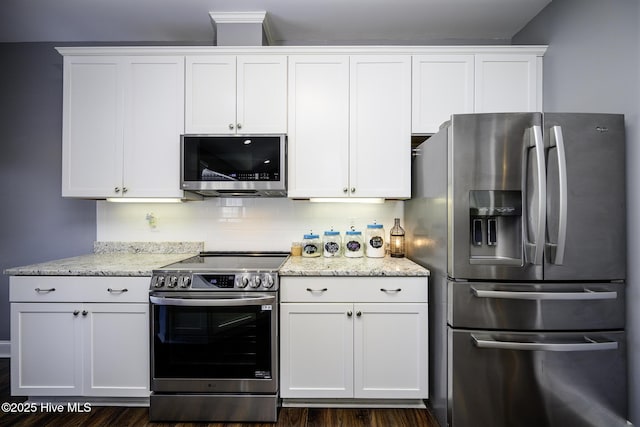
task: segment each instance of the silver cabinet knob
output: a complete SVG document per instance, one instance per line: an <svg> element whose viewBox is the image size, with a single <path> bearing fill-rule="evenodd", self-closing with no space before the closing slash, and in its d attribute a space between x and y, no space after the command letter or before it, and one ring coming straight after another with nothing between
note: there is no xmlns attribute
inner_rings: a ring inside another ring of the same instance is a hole
<svg viewBox="0 0 640 427"><path fill-rule="evenodd" d="M120 187L115 187L114 189L115 193L119 193L121 191Z"/></svg>
<svg viewBox="0 0 640 427"><path fill-rule="evenodd" d="M348 317L351 317L353 315L352 311L348 311L347 314Z"/></svg>
<svg viewBox="0 0 640 427"><path fill-rule="evenodd" d="M242 124L240 123L237 124L237 129L242 129Z"/></svg>
<svg viewBox="0 0 640 427"><path fill-rule="evenodd" d="M356 192L356 188L354 187L351 188L351 193L355 193Z"/></svg>
<svg viewBox="0 0 640 427"><path fill-rule="evenodd" d="M74 310L73 313L74 316L78 316L80 312L79 310Z"/></svg>
<svg viewBox="0 0 640 427"><path fill-rule="evenodd" d="M234 128L234 124L232 123L231 122L228 126L230 130L233 130Z"/></svg>
<svg viewBox="0 0 640 427"><path fill-rule="evenodd" d="M344 186L343 191L345 194L348 192L348 188L346 187L345 188Z"/></svg>
<svg viewBox="0 0 640 427"><path fill-rule="evenodd" d="M362 316L362 312L361 311L357 311L356 314L357 317L361 317Z"/></svg>
<svg viewBox="0 0 640 427"><path fill-rule="evenodd" d="M87 310L83 310L82 313L83 316L87 316L88 315L88 311Z"/></svg>
<svg viewBox="0 0 640 427"><path fill-rule="evenodd" d="M129 190L128 189L127 187L123 187L122 190L123 193L125 193Z"/></svg>

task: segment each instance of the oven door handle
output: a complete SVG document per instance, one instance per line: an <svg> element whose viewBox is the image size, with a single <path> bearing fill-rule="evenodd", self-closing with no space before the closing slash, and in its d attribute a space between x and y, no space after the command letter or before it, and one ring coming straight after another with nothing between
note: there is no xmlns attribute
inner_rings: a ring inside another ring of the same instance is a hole
<svg viewBox="0 0 640 427"><path fill-rule="evenodd" d="M241 298L195 298L173 297L166 297L150 296L150 302L157 305L172 306L236 306L259 305L271 305L276 303L276 296L245 297Z"/></svg>

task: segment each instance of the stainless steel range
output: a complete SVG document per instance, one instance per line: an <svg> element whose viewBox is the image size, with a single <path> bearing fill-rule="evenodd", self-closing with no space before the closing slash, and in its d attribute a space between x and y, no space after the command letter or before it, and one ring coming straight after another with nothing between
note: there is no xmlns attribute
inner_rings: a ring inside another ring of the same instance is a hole
<svg viewBox="0 0 640 427"><path fill-rule="evenodd" d="M149 417L154 421L272 422L277 420L279 383L278 376L278 270L289 254L278 252L256 253L203 252L199 255L153 271L150 288L151 368L151 392Z"/></svg>

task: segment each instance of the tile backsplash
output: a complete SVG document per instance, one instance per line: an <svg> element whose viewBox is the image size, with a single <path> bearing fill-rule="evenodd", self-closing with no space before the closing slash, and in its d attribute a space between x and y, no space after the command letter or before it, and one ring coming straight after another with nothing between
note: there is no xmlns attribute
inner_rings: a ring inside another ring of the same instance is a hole
<svg viewBox="0 0 640 427"><path fill-rule="evenodd" d="M343 233L352 226L364 232L367 225L374 221L384 225L387 236L393 224L393 218L400 217L403 223L404 210L402 201L387 201L382 204L320 203L282 198L210 198L202 201L173 204L131 204L97 201L97 241L204 241L204 250L225 251L260 250L288 251L292 241L301 241L303 235L311 230L320 235L331 228Z"/></svg>

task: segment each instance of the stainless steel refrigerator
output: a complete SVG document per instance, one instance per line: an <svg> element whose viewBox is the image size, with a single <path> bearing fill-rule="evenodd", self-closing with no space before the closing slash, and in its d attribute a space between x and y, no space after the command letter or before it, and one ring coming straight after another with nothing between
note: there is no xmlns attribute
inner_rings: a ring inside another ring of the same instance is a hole
<svg viewBox="0 0 640 427"><path fill-rule="evenodd" d="M610 114L570 114L508 113L455 115L415 150L412 168L412 198L404 204L409 258L431 270L429 309L430 407L443 427L473 427L616 426L627 425L627 383L625 321L626 236L625 193L625 137L623 116Z"/></svg>

